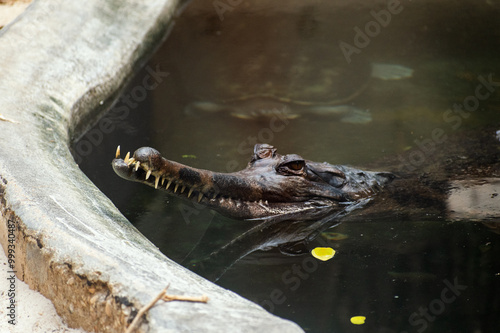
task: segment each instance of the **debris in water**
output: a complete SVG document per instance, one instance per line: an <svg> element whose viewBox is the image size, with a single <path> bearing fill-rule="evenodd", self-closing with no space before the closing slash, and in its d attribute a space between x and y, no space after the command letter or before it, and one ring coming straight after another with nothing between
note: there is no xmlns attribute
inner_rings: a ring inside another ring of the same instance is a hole
<svg viewBox="0 0 500 333"><path fill-rule="evenodd" d="M329 247L315 247L311 252L314 257L322 261L326 261L332 258L335 254L335 250Z"/></svg>
<svg viewBox="0 0 500 333"><path fill-rule="evenodd" d="M352 324L357 325L361 325L365 323L366 317L364 316L354 316L353 318L352 316L350 320Z"/></svg>
<svg viewBox="0 0 500 333"><path fill-rule="evenodd" d="M333 232L324 232L320 235L324 238L328 240L336 240L334 241L343 240L349 238L349 236L345 234Z"/></svg>

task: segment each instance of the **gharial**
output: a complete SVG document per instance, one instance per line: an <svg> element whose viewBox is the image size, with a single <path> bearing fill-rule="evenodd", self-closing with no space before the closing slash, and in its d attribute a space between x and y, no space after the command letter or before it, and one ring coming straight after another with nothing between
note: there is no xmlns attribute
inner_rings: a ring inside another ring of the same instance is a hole
<svg viewBox="0 0 500 333"><path fill-rule="evenodd" d="M366 171L346 166L309 161L296 154L280 155L273 146L266 144L257 144L254 148L254 153L247 167L241 171L230 173L222 173L190 167L164 158L157 150L147 147L140 148L133 153L132 158L128 152L123 160L120 156L120 147L118 147L112 166L115 172L124 179L143 183L187 199L193 200L227 216L238 219L259 219L271 217L299 215L304 218L321 210L342 211L366 201L395 177L391 173Z"/></svg>

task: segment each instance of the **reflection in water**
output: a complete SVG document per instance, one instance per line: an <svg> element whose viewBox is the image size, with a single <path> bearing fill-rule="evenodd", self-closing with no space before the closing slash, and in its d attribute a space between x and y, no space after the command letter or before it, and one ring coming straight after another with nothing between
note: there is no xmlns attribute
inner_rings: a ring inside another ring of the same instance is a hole
<svg viewBox="0 0 500 333"><path fill-rule="evenodd" d="M307 244L313 240L323 231L334 226L345 212L339 212L332 209L331 212L324 212L315 219L306 221L294 218L290 219L272 218L256 222L246 222L248 228L238 235L232 236L221 248L210 249L211 244L209 240L212 235L205 235L206 240L200 240L203 247L194 249L184 261L184 265L199 274L211 280L216 281L233 265L242 258L258 250L269 250L277 247L283 255L300 255L309 252ZM364 202L357 205L362 206Z"/></svg>
<svg viewBox="0 0 500 333"><path fill-rule="evenodd" d="M110 111L115 129L91 149L74 149L82 157L81 168L115 203L135 225L169 257L214 278L224 273L217 283L254 301L275 314L294 320L309 332L347 332L353 329L350 317L366 316L365 324L354 328L368 332L497 332L500 325L497 315L500 311L500 235L497 221L473 222L468 217L482 220L499 207L495 181L466 183L460 173L482 179L500 176L497 169L485 167L494 161L498 149L489 142L471 147L469 139L485 125L500 126L500 65L497 60L500 5L495 1L401 1L402 11L391 15L391 21L363 47L355 46L356 33L376 18L370 13L389 9L387 1L280 1L246 0L220 14L210 1L192 1L177 21L171 35L150 62L149 68L165 74L155 89L148 91L146 96L136 94L149 71L139 72L127 95L129 112ZM129 151L145 145L155 147L169 158L197 167L226 173L244 168L255 144L265 142L277 146L285 153L298 153L313 160L361 166L379 161L380 169L404 170L423 186L444 194L438 203L429 196L428 205L419 206L419 217L412 220L409 215L397 214L412 199L414 192L401 190L386 218L368 220L361 215L337 225L337 220L319 220L313 224L291 223L284 228L278 223L249 224L225 218L137 184L129 184L115 176L108 163L118 144ZM333 101L370 113L371 122L363 124L341 122L343 116L327 108L329 116L307 111L312 107L295 102L310 101L317 109L324 100L327 107L338 106ZM412 77L397 81L371 80L370 70L377 63L403 66L413 70ZM336 257L322 263L309 254L314 247L332 247ZM348 65L339 43L343 41L361 50L351 55L353 62ZM443 183L429 181L452 174L454 182L450 198ZM462 222L450 222L432 208L453 210ZM428 153L435 147L445 152L451 144L455 158L446 162L444 155ZM272 110L285 111L272 121ZM462 194L468 195L466 212L463 208ZM461 156L470 156L468 163L459 163ZM309 241L298 241L297 234Z"/></svg>

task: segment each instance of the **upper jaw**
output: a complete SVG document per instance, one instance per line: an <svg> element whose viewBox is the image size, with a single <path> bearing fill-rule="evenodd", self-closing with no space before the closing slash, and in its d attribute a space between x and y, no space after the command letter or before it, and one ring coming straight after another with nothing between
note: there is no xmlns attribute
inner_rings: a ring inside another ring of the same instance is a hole
<svg viewBox="0 0 500 333"><path fill-rule="evenodd" d="M131 158L129 152L124 159L121 160L119 146L115 158L112 162L112 166L115 172L121 177L127 180L140 182L153 187L162 189L180 196L184 195L188 198L193 198L200 202L203 200L207 202L216 196L216 192L209 187L201 184L196 184L192 182L183 181L166 173L162 166L162 158L159 152L151 148L144 147L137 150ZM181 164L176 163L176 167Z"/></svg>

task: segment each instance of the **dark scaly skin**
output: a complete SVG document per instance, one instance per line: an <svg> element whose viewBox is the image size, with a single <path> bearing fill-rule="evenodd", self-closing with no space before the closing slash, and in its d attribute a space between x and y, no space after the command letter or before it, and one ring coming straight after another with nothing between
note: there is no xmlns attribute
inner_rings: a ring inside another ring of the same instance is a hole
<svg viewBox="0 0 500 333"><path fill-rule="evenodd" d="M232 173L220 173L191 167L165 159L154 148L144 147L136 150L131 158L121 159L117 150L117 156L112 163L114 171L122 178L143 183L198 202L224 215L237 219L258 219L281 216L299 216L305 219L318 215L318 211L325 210L339 212L368 199L394 178L391 173L365 171L345 166L336 166L326 163L319 163L306 160L298 155L279 155L275 148L266 144L257 144L254 149L254 154L246 169Z"/></svg>

